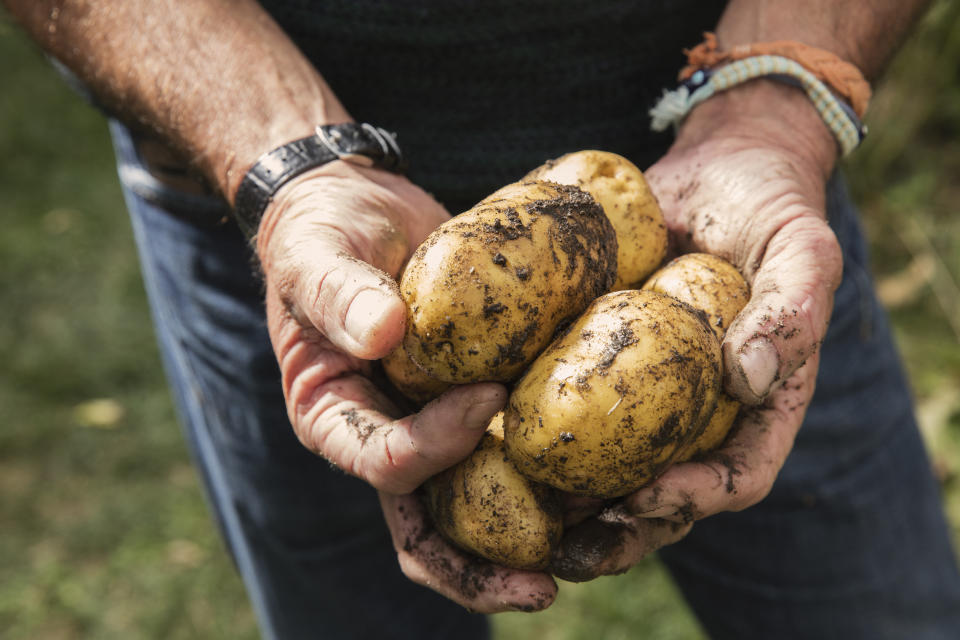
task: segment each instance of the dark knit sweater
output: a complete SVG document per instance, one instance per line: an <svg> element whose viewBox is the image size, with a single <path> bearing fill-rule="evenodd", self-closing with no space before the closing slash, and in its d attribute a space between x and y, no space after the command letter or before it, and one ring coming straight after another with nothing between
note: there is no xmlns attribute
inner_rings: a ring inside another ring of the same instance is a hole
<svg viewBox="0 0 960 640"><path fill-rule="evenodd" d="M619 152L644 168L663 153L671 135L650 133L647 112L665 87L672 87L683 60L681 48L696 45L703 31L714 27L724 4L686 1L550 0L491 0L482 2L449 0L263 0L264 6L319 69L353 117L395 130L410 161L411 179L433 193L455 213L465 209L497 187L512 182L547 159L569 151L593 148Z"/></svg>

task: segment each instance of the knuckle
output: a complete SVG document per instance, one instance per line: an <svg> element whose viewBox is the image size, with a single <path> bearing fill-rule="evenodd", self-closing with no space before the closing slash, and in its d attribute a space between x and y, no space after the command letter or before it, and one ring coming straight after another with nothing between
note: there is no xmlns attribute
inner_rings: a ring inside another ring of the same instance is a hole
<svg viewBox="0 0 960 640"><path fill-rule="evenodd" d="M765 478L758 480L749 480L740 482L737 489L736 496L733 502L731 511L741 511L755 505L763 500L769 493L772 486L772 482L767 482Z"/></svg>
<svg viewBox="0 0 960 640"><path fill-rule="evenodd" d="M769 483L766 467L758 471L741 455L732 455L716 453L708 464L716 475L719 482L717 489L715 508L702 511L707 514L723 511L741 511L757 503L765 497L772 483L772 478ZM700 516L684 520L689 524Z"/></svg>
<svg viewBox="0 0 960 640"><path fill-rule="evenodd" d="M318 428L314 425L309 426L295 426L295 433L298 439L305 448L315 454L329 461L332 466L339 467L332 452L328 452L328 442L330 435L330 429Z"/></svg>
<svg viewBox="0 0 960 640"><path fill-rule="evenodd" d="M320 320L318 328L324 335L328 335L328 328L331 324L339 321L338 307L344 304L341 299L344 295L347 283L342 265L337 263L327 264L315 273L305 278L301 278L296 298L305 309L309 309L311 316Z"/></svg>
<svg viewBox="0 0 960 640"><path fill-rule="evenodd" d="M419 585L427 587L432 587L431 582L428 575L420 561L408 552L401 550L397 555L400 568L402 573L410 580Z"/></svg>
<svg viewBox="0 0 960 640"><path fill-rule="evenodd" d="M379 432L377 438L371 438L361 443L352 468L352 473L381 491L396 495L404 495L412 492L432 473L417 461L405 455L397 455L390 446L389 437L392 431L389 425L383 425L377 428Z"/></svg>

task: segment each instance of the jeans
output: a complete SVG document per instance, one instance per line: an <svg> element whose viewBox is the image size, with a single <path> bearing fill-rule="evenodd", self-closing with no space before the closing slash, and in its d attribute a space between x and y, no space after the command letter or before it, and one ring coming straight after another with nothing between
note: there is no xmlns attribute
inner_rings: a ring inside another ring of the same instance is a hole
<svg viewBox="0 0 960 640"><path fill-rule="evenodd" d="M120 174L142 262L143 276L169 381L216 520L243 579L265 638L482 638L488 635L487 621L402 577L373 489L306 451L292 433L280 389L279 374L266 331L261 287L248 247L235 226L197 222L223 218L227 206L216 198L175 193L146 173L126 129L112 123ZM823 353L815 397L793 451L768 498L744 512L717 515L696 524L687 538L660 553L707 631L715 638L942 639L960 637L960 581L936 487L912 414L911 402L884 315L873 297L862 236L841 182L835 179L830 188L829 216L845 252L844 276Z"/></svg>

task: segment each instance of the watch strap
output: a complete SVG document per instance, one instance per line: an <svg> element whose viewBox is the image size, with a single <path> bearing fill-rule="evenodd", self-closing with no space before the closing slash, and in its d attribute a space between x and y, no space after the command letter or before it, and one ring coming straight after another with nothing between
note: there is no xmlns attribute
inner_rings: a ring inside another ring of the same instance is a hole
<svg viewBox="0 0 960 640"><path fill-rule="evenodd" d="M374 166L397 173L403 172L406 166L394 134L367 123L347 123L343 124L318 126L313 135L290 142L261 156L247 172L235 195L234 215L238 225L247 238L252 238L256 233L263 214L275 195L283 185L305 172L338 159L363 166Z"/></svg>

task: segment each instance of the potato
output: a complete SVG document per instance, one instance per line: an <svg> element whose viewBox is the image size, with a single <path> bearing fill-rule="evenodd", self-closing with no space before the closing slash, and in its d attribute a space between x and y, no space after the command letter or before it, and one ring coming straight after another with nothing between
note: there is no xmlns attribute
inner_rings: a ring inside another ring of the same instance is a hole
<svg viewBox="0 0 960 640"><path fill-rule="evenodd" d="M702 434L693 440L677 457L676 462L684 462L714 450L724 442L739 414L741 403L722 391L717 402L717 406Z"/></svg>
<svg viewBox="0 0 960 640"><path fill-rule="evenodd" d="M716 405L721 383L721 355L719 342L707 322L705 314L676 299L656 292L629 290L603 295L534 362L512 391L504 417L506 453L522 473L538 481L575 494L604 498L619 497L646 485L670 465L689 442L700 435Z"/></svg>
<svg viewBox="0 0 960 640"><path fill-rule="evenodd" d="M740 273L733 265L719 257L702 253L682 255L657 271L642 288L670 295L706 313L711 327L721 342L730 325L749 299L749 287ZM679 457L677 461L685 461L717 448L725 439L738 415L740 403L725 393L721 392L716 409L703 433L691 443Z"/></svg>
<svg viewBox="0 0 960 640"><path fill-rule="evenodd" d="M422 405L437 397L453 385L434 379L418 367L410 358L402 344L381 360L385 373L390 381L402 394L416 403Z"/></svg>
<svg viewBox="0 0 960 640"><path fill-rule="evenodd" d="M476 450L464 461L425 482L426 505L437 529L454 544L467 551L501 565L523 569L540 570L546 567L562 535L562 514L560 498L553 489L522 476L505 455L503 445L503 411L493 418Z"/></svg>
<svg viewBox="0 0 960 640"><path fill-rule="evenodd" d="M711 327L721 342L729 326L750 298L749 287L743 277L733 265L720 257L704 253L692 253L680 256L656 272L644 283L643 288L664 293L685 302L707 314Z"/></svg>
<svg viewBox="0 0 960 640"><path fill-rule="evenodd" d="M577 188L544 182L526 182L505 186L468 211L439 226L415 252L401 277L400 290L409 310L403 346L419 368L437 380L457 384L484 381L510 381L519 376L552 339L557 326L576 318L585 307L613 284L616 272L616 237L608 220L591 196Z"/></svg>
<svg viewBox="0 0 960 640"><path fill-rule="evenodd" d="M603 208L615 231L618 241L618 274L613 289L618 290L638 287L663 261L668 247L667 231L662 212L641 171L627 159L614 153L592 150L586 150L568 154L547 163L527 175L525 179L549 180L563 184L575 185L591 194Z"/></svg>

